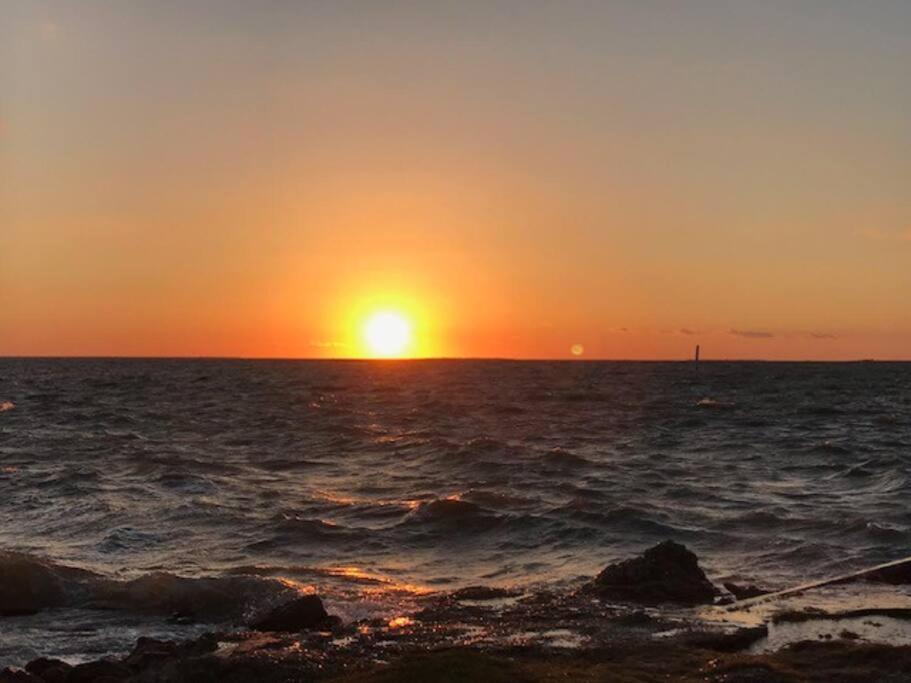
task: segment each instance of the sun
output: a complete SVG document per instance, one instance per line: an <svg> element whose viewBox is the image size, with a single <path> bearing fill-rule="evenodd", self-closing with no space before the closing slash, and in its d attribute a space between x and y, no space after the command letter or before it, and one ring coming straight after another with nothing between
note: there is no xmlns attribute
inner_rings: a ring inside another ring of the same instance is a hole
<svg viewBox="0 0 911 683"><path fill-rule="evenodd" d="M366 321L363 330L364 339L367 347L371 354L378 357L399 357L405 355L412 343L412 326L409 320L402 314L391 311L374 312Z"/></svg>

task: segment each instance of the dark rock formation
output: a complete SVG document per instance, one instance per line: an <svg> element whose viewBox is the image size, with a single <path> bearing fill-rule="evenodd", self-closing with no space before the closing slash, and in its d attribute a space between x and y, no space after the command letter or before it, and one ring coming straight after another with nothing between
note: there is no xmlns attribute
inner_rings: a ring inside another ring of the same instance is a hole
<svg viewBox="0 0 911 683"><path fill-rule="evenodd" d="M111 683L128 679L134 673L122 663L103 659L76 665L72 668L67 677L67 683Z"/></svg>
<svg viewBox="0 0 911 683"><path fill-rule="evenodd" d="M62 660L42 657L28 663L25 667L26 671L40 679L46 683L65 683L70 671L74 667Z"/></svg>
<svg viewBox="0 0 911 683"><path fill-rule="evenodd" d="M754 585L741 585L729 582L726 582L722 585L738 600L743 600L764 595L770 592Z"/></svg>
<svg viewBox="0 0 911 683"><path fill-rule="evenodd" d="M41 679L34 676L26 671L19 669L7 668L0 670L0 683L42 683Z"/></svg>
<svg viewBox="0 0 911 683"><path fill-rule="evenodd" d="M515 597L522 595L518 591L481 585L465 587L450 594L450 597L456 600L474 600L481 601Z"/></svg>
<svg viewBox="0 0 911 683"><path fill-rule="evenodd" d="M251 624L251 628L258 631L296 632L321 627L330 623L330 619L320 598L316 595L306 595L281 605L273 610L263 618Z"/></svg>
<svg viewBox="0 0 911 683"><path fill-rule="evenodd" d="M741 628L729 633L701 633L697 632L685 637L684 642L691 647L728 653L741 652L760 640L768 636L768 626L763 626Z"/></svg>
<svg viewBox="0 0 911 683"><path fill-rule="evenodd" d="M911 584L911 561L906 561L899 564L873 572L867 576L867 580L878 583L897 585Z"/></svg>
<svg viewBox="0 0 911 683"><path fill-rule="evenodd" d="M671 541L666 541L649 549L641 556L610 565L594 579L589 588L602 598L652 605L671 603L686 605L711 604L718 592L699 567L697 556L682 545Z"/></svg>
<svg viewBox="0 0 911 683"><path fill-rule="evenodd" d="M613 622L620 625L630 627L645 627L654 625L657 620L647 613L641 610L625 613L613 618Z"/></svg>
<svg viewBox="0 0 911 683"><path fill-rule="evenodd" d="M141 671L152 667L162 661L177 657L185 657L198 656L210 653L217 649L217 638L212 634L206 634L195 640L179 643L146 637L139 638L132 652L123 660L123 664L133 670Z"/></svg>

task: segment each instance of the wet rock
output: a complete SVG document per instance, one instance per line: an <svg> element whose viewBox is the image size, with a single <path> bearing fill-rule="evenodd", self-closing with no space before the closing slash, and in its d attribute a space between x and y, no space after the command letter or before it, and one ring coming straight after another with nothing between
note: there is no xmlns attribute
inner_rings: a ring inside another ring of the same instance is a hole
<svg viewBox="0 0 911 683"><path fill-rule="evenodd" d="M723 633L713 632L696 632L686 637L684 641L688 646L727 653L741 652L762 639L768 637L768 627L762 624L761 626L740 628L732 632Z"/></svg>
<svg viewBox="0 0 911 683"><path fill-rule="evenodd" d="M132 652L121 661L135 674L130 680L145 681L159 681L208 680L203 678L185 678L174 672L192 668L211 666L205 663L218 646L218 638L213 634L206 634L194 640L181 642L166 641L145 637L139 638ZM216 676L213 680L219 680ZM204 660L203 664L198 663Z"/></svg>
<svg viewBox="0 0 911 683"><path fill-rule="evenodd" d="M637 610L632 612L617 616L612 621L618 625L630 627L645 627L655 625L656 619L647 613L641 610Z"/></svg>
<svg viewBox="0 0 911 683"><path fill-rule="evenodd" d="M27 672L39 678L45 683L64 683L70 671L73 667L62 660L42 657L34 660L28 663L25 668Z"/></svg>
<svg viewBox="0 0 911 683"><path fill-rule="evenodd" d="M262 631L297 632L327 625L330 620L321 600L317 595L305 595L282 605L276 608L263 618L251 624L252 629Z"/></svg>
<svg viewBox="0 0 911 683"><path fill-rule="evenodd" d="M12 607L0 607L0 617L9 617L32 616L38 613L40 609L29 607L24 607L14 606Z"/></svg>
<svg viewBox="0 0 911 683"><path fill-rule="evenodd" d="M7 668L0 670L0 683L42 683L41 679L40 679L24 670L20 669Z"/></svg>
<svg viewBox="0 0 911 683"><path fill-rule="evenodd" d="M714 683L795 683L797 679L785 673L780 672L767 665L735 664L722 673L714 675L710 680Z"/></svg>
<svg viewBox="0 0 911 683"><path fill-rule="evenodd" d="M730 582L726 582L722 585L738 600L743 600L756 597L767 594L770 592L751 584L749 585L741 585Z"/></svg>
<svg viewBox="0 0 911 683"><path fill-rule="evenodd" d="M451 593L451 597L456 600L473 600L482 601L516 597L522 594L517 591L507 589L478 585L464 588Z"/></svg>
<svg viewBox="0 0 911 683"><path fill-rule="evenodd" d="M876 571L868 575L867 579L872 582L896 585L911 584L911 560L897 565Z"/></svg>
<svg viewBox="0 0 911 683"><path fill-rule="evenodd" d="M131 670L122 663L108 660L98 660L74 666L67 677L67 683L111 683L128 679L132 674Z"/></svg>
<svg viewBox="0 0 911 683"><path fill-rule="evenodd" d="M652 605L671 603L686 605L711 604L718 593L699 566L697 556L684 546L672 541L665 541L647 550L642 556L609 565L588 586L594 593L603 598Z"/></svg>
<svg viewBox="0 0 911 683"><path fill-rule="evenodd" d="M176 656L180 649L177 643L169 641L163 641L147 637L140 637L131 653L123 660L123 664L134 670L142 670L171 657Z"/></svg>

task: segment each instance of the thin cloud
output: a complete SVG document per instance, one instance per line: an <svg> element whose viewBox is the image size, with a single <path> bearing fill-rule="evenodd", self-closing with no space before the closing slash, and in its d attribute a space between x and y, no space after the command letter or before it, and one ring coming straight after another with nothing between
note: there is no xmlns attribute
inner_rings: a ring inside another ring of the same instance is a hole
<svg viewBox="0 0 911 683"><path fill-rule="evenodd" d="M680 334L690 336L699 334L697 333L699 332L686 328L680 328L678 331Z"/></svg>
<svg viewBox="0 0 911 683"><path fill-rule="evenodd" d="M773 333L765 331L731 329L730 334L740 337L754 339L767 339L775 337Z"/></svg>
<svg viewBox="0 0 911 683"><path fill-rule="evenodd" d="M815 339L836 339L839 337L836 335L831 333L819 332L810 332L808 337Z"/></svg>

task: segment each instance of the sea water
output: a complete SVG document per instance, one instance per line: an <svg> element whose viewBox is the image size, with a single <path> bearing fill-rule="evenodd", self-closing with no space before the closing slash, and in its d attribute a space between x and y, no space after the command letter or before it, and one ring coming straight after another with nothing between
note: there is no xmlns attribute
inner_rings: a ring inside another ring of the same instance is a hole
<svg viewBox="0 0 911 683"><path fill-rule="evenodd" d="M14 607L0 621L0 666L41 654L59 654L73 661L126 648L138 635L177 636L241 621L299 591L317 590L331 611L349 619L400 611L420 595L480 584L537 590L575 585L608 564L670 537L695 550L712 579L733 578L777 588L911 555L911 364L879 363L121 360L113 359L0 359L0 606Z"/></svg>

